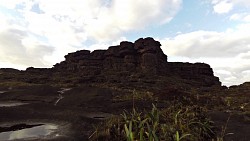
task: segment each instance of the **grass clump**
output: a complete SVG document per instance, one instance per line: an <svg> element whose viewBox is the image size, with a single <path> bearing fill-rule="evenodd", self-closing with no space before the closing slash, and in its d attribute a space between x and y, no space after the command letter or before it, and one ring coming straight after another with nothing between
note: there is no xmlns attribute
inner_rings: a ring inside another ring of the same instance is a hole
<svg viewBox="0 0 250 141"><path fill-rule="evenodd" d="M115 117L104 122L97 127L96 128L94 133L90 137L91 140L121 141L174 141L205 140L211 140L214 136L212 122L206 117L204 109L195 106L191 107L183 107L180 105L176 106L171 106L168 108L160 110L154 105L150 111L146 111L140 112L134 108L131 112L125 111L120 115L122 116Z"/></svg>

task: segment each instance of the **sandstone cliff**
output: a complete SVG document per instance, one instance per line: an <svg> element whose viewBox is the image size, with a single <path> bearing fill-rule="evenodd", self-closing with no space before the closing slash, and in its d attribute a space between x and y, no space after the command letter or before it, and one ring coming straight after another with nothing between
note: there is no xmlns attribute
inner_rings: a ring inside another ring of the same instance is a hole
<svg viewBox="0 0 250 141"><path fill-rule="evenodd" d="M167 56L162 51L160 42L156 41L152 38L148 37L149 38L141 38L135 41L134 43L126 41L122 41L119 45L110 47L106 50L96 50L91 52L88 50L80 50L66 55L65 60L59 63L55 64L53 68L35 68L31 67L26 69L26 71L15 72L18 70L1 69L0 71L5 72L9 70L9 74L1 75L0 81L8 81L13 79L30 83L67 83L71 84L86 83L104 83L106 82L127 84L133 82L139 82L135 85L143 85L144 82L149 83L155 83L155 81L160 81L165 78L175 77L172 79L178 78L187 81L193 82L197 85L209 87L215 85L220 86L221 84L218 78L214 76L212 68L208 64L200 63L195 63L167 62Z"/></svg>
<svg viewBox="0 0 250 141"><path fill-rule="evenodd" d="M168 76L173 75L178 76L184 79L193 80L200 82L201 84L205 86L220 85L219 79L214 76L212 68L208 64L200 63L190 64L192 63L170 62L167 61L167 55L165 55L160 47L161 46L160 42L156 41L152 38L149 37L144 39L143 38L137 39L134 43L126 41L121 42L120 45L110 47L106 50L96 50L92 52L88 50L82 50L69 54L65 56L65 61L54 65L53 70L56 72L71 72L77 73L83 76L94 76L103 75L106 77L110 75L114 76L117 75L116 79L120 79L122 74L129 76L139 74L143 74L147 76Z"/></svg>

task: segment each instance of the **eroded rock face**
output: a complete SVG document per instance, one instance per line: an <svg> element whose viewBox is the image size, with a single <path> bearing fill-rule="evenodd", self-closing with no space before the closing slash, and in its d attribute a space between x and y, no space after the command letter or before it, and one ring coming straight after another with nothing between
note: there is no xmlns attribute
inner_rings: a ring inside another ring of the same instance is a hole
<svg viewBox="0 0 250 141"><path fill-rule="evenodd" d="M91 71L108 72L126 71L127 72L136 73L140 72L147 73L154 75L158 73L158 66L164 66L167 61L167 56L163 52L160 47L160 43L152 38L140 38L134 43L126 41L122 41L119 46L112 46L105 50L96 50L92 52L85 50L78 51L74 53L70 53L65 56L65 61L55 65L53 69L60 71L75 71L83 73Z"/></svg>
<svg viewBox="0 0 250 141"><path fill-rule="evenodd" d="M221 84L218 78L214 76L212 68L208 65L203 63L197 63L193 64L189 63L173 62L167 62L167 56L162 51L160 42L156 41L152 38L148 37L149 38L140 38L133 43L128 41L122 41L118 46L111 46L106 50L96 50L92 52L88 50L81 50L65 55L65 60L59 63L55 64L53 68L49 69L43 68L44 69L30 67L25 71L20 71L21 75L17 78L14 78L14 75L0 76L9 80L14 79L18 79L18 81L24 81L30 83L45 83L52 81L52 83L81 83L104 82L118 83L127 84L131 82L144 82L146 83L155 81L164 77L175 76L182 79L197 81L199 85L206 86L221 85ZM1 69L0 73L8 71L12 72L17 70Z"/></svg>
<svg viewBox="0 0 250 141"><path fill-rule="evenodd" d="M179 75L182 78L190 80L194 80L198 81L203 85L207 86L216 85L221 85L221 83L219 80L219 78L214 76L212 68L207 64L203 63L190 63L174 62L170 62L172 63L167 63L167 68L169 71L170 72L175 75Z"/></svg>
<svg viewBox="0 0 250 141"><path fill-rule="evenodd" d="M167 62L167 55L165 55L160 47L161 46L160 42L156 41L152 38L148 37L149 38L141 38L135 41L134 43L126 41L122 41L119 45L110 47L106 50L96 50L92 52L85 50L78 51L74 53L70 53L65 56L65 61L55 65L53 69L60 72L61 71L77 72L79 74L92 76L103 75L107 78L112 74L112 79L117 79L118 82L122 74L127 75L144 74L148 76L154 76L175 75L185 79L199 81L203 85L209 86L216 85L220 85L219 79L213 75L213 71L208 64L201 63L197 63L193 64L189 63L181 63Z"/></svg>

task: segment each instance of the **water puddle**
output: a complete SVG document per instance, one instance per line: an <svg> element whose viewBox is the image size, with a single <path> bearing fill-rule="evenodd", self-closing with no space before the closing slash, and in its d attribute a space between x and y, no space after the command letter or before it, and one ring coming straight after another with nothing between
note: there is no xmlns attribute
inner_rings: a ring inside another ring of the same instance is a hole
<svg viewBox="0 0 250 141"><path fill-rule="evenodd" d="M25 105L30 103L16 102L0 102L0 107L11 107Z"/></svg>
<svg viewBox="0 0 250 141"><path fill-rule="evenodd" d="M0 91L0 94L2 94L8 91Z"/></svg>
<svg viewBox="0 0 250 141"><path fill-rule="evenodd" d="M16 125L15 125L7 127L6 126L2 127L0 125L0 139L2 140L11 141L9 140L26 139L35 139L44 138L50 136L52 136L52 132L53 133L59 128L55 125L51 124L36 124L32 125L24 124L18 124Z"/></svg>

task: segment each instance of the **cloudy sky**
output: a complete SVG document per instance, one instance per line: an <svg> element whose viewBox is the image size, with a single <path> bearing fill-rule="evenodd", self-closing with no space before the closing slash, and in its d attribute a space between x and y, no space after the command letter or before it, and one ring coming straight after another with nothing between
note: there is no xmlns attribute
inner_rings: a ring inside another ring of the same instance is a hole
<svg viewBox="0 0 250 141"><path fill-rule="evenodd" d="M0 0L0 68L13 67L11 68L24 69L29 66L38 67L51 67L56 63L62 61L67 53L83 49L106 49L111 45L115 45L124 40L134 41L141 37L153 37L161 42L164 53L168 55L171 62L179 61L186 62L204 62L210 64L214 71L216 76L219 76L224 85L232 85L239 84L246 81L250 81L250 0Z"/></svg>

